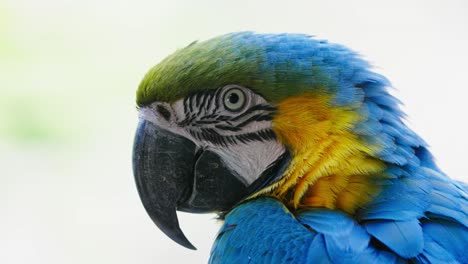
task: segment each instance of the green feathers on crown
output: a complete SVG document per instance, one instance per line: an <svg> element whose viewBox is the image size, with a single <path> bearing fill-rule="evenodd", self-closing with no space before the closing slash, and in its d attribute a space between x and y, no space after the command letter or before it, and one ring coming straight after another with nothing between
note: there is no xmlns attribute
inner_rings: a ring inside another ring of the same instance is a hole
<svg viewBox="0 0 468 264"><path fill-rule="evenodd" d="M262 61L261 49L252 45L246 46L236 44L229 37L222 36L203 42L195 42L184 48L177 51L166 58L148 72L138 88L136 96L138 105L146 105L156 100L172 102L189 94L220 87L228 84L235 83L250 86L260 82L253 73L257 71L258 66Z"/></svg>
<svg viewBox="0 0 468 264"><path fill-rule="evenodd" d="M241 32L224 35L202 42L195 42L167 57L147 73L136 93L137 105L142 106L158 101L172 102L188 95L205 90L214 89L230 84L238 84L251 89L265 97L271 103L279 102L288 97L307 92L319 90L335 96L337 104L351 104L362 99L362 92L359 87L362 83L371 81L380 86L386 85L386 81L383 77L368 70L368 64L359 58L356 54L345 47L299 34L257 34L249 32Z"/></svg>

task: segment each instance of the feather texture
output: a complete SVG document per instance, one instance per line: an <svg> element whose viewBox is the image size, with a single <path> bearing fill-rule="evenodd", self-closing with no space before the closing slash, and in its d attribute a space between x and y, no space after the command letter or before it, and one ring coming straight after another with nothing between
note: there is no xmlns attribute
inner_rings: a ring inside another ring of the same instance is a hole
<svg viewBox="0 0 468 264"><path fill-rule="evenodd" d="M342 212L326 209L316 209L302 210L293 215L280 201L270 198L259 198L246 202L238 206L226 216L225 222L218 235L211 254L210 263L369 263L405 263L409 261L425 263L464 263L468 261L465 250L468 240L466 227L456 222L437 219L425 219L421 224L418 220L406 221L379 221L375 220L366 222L362 225L350 216Z"/></svg>
<svg viewBox="0 0 468 264"><path fill-rule="evenodd" d="M371 243L371 235L349 215L336 211L325 209L317 209L300 211L295 217L280 201L270 198L258 198L240 205L227 215L224 225L219 233L212 251L210 263L345 263L403 263L404 259L396 254L384 249L380 249Z"/></svg>
<svg viewBox="0 0 468 264"><path fill-rule="evenodd" d="M407 259L414 257L421 253L423 246L423 236L422 229L418 220L412 220L410 221L380 221L370 222L365 225L365 227L369 234L377 239L400 256Z"/></svg>

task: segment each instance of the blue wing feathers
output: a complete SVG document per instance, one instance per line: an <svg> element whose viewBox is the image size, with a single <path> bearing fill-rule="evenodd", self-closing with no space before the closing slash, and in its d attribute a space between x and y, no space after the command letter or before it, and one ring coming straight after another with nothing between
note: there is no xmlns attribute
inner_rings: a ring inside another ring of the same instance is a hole
<svg viewBox="0 0 468 264"><path fill-rule="evenodd" d="M365 226L366 230L372 235L403 258L411 258L417 256L422 251L424 243L423 242L423 232L418 220L414 220L410 221L379 221L367 223Z"/></svg>
<svg viewBox="0 0 468 264"><path fill-rule="evenodd" d="M244 204L237 207L226 217L225 222L217 238L213 248L210 263L219 263L220 259L224 263L250 263L255 260L253 263L284 263L288 262L297 263L305 259L310 243L316 235L301 224L294 217L282 204L275 200L271 199L258 199L253 202ZM228 224L231 228L225 229Z"/></svg>
<svg viewBox="0 0 468 264"><path fill-rule="evenodd" d="M421 217L422 223L413 216L413 220L406 221L384 220L367 220L360 223L345 213L324 209L302 210L295 217L277 200L270 198L260 198L242 204L234 209L227 217L213 247L210 263L348 263L405 263L409 260L422 263L466 263L465 249L468 244L468 239L466 227L456 222L439 218ZM389 248L387 249L377 247L370 243L372 236Z"/></svg>
<svg viewBox="0 0 468 264"><path fill-rule="evenodd" d="M323 234L319 234L314 237L309 246L304 259L304 263L321 263L325 264L328 263L332 263L326 249L325 240Z"/></svg>
<svg viewBox="0 0 468 264"><path fill-rule="evenodd" d="M417 256L416 260L421 263L426 264L455 264L464 263L462 262L458 262L455 258L455 257L450 254L447 254L447 250L431 239L425 237L424 244L425 242L425 247L423 253L418 256Z"/></svg>
<svg viewBox="0 0 468 264"><path fill-rule="evenodd" d="M466 235L468 231L466 227L456 223L442 220L442 221L424 223L422 227L424 231L424 235L425 243L427 246L419 258L426 259L432 263L468 263L468 256L466 247L468 244L468 236Z"/></svg>
<svg viewBox="0 0 468 264"><path fill-rule="evenodd" d="M383 110L375 103L370 100L367 100L366 98L365 105L367 106L369 110L368 110L371 117L376 120L381 120L383 116Z"/></svg>
<svg viewBox="0 0 468 264"><path fill-rule="evenodd" d="M259 198L236 207L226 218L225 223L218 236L212 251L210 263L219 263L220 259L224 263L346 263L347 261L378 257L387 260L387 263L397 262L398 258L390 253L380 254L369 245L370 235L351 217L341 212L323 209L301 212L294 216L278 201L270 198Z"/></svg>
<svg viewBox="0 0 468 264"><path fill-rule="evenodd" d="M430 203L427 193L430 190L424 181L419 181L412 179L404 178L406 179L399 179L391 180L391 184L362 211L360 213L360 218L364 220L383 219L404 221L421 218L428 207Z"/></svg>
<svg viewBox="0 0 468 264"><path fill-rule="evenodd" d="M428 208L428 212L432 213L435 216L439 216L443 218L450 218L459 222L465 226L468 226L468 217L466 213L467 212L466 207L461 204L454 202L453 199L455 197L437 191L431 192L431 197L433 200L433 204Z"/></svg>
<svg viewBox="0 0 468 264"><path fill-rule="evenodd" d="M320 233L327 234L346 233L350 232L353 227L351 224L350 219L343 213L320 208L315 209L307 210L298 213L297 218L301 223L306 225L316 231Z"/></svg>

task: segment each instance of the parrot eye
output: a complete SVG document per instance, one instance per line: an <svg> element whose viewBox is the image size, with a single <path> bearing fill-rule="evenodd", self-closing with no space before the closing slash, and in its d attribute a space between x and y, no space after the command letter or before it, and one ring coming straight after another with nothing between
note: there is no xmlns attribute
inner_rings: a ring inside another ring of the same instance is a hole
<svg viewBox="0 0 468 264"><path fill-rule="evenodd" d="M225 108L231 111L238 111L244 107L246 100L246 98L245 93L239 88L235 87L230 89L225 92L223 97L223 101Z"/></svg>

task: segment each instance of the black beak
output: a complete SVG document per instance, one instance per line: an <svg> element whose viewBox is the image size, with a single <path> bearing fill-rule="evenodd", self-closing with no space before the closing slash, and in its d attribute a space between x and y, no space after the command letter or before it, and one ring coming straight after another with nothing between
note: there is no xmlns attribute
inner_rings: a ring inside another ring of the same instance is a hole
<svg viewBox="0 0 468 264"><path fill-rule="evenodd" d="M166 235L179 244L190 249L195 249L182 232L179 226L176 210L199 213L228 210L235 204L245 197L248 191L247 186L239 180L239 176L225 165L218 155L212 152L199 149L192 141L156 126L147 120L140 120L135 137L133 153L133 170L138 191L143 205L153 221Z"/></svg>

